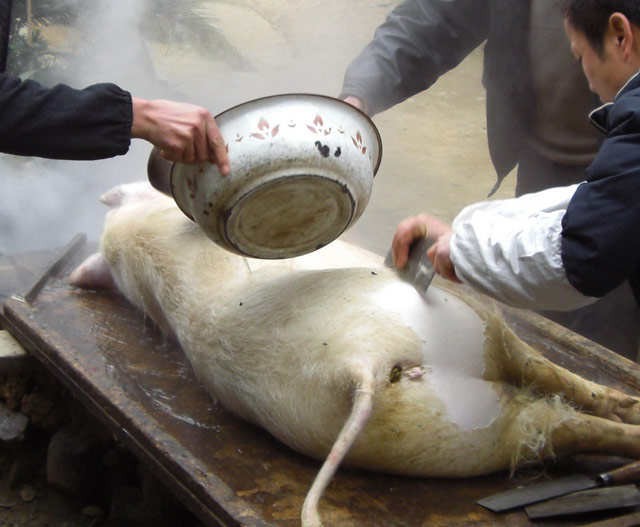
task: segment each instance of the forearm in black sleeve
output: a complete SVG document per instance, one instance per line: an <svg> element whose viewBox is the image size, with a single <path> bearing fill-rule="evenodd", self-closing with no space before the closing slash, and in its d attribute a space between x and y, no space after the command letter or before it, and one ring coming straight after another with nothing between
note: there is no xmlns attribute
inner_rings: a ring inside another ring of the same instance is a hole
<svg viewBox="0 0 640 527"><path fill-rule="evenodd" d="M79 90L60 84L48 89L33 81L23 81L14 77L0 75L0 151L13 154L60 159L86 160L106 158L127 153L131 138L132 111L131 94L111 83L98 84Z"/></svg>

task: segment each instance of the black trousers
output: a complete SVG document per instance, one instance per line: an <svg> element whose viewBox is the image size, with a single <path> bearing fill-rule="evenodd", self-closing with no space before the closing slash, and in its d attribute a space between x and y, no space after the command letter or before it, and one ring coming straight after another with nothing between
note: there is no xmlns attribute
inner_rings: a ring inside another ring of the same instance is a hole
<svg viewBox="0 0 640 527"><path fill-rule="evenodd" d="M571 312L539 311L542 315L633 361L637 361L640 342L640 308L627 281L592 305ZM586 166L573 166L558 164L541 156L531 149L527 149L521 155L518 166L516 190L517 196L555 186L563 186L584 181Z"/></svg>

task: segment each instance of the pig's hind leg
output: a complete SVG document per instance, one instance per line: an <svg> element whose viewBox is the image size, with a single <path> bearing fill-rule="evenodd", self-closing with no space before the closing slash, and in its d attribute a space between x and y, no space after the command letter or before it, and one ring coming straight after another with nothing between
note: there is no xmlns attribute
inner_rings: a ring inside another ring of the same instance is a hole
<svg viewBox="0 0 640 527"><path fill-rule="evenodd" d="M587 380L551 362L521 340L495 315L490 315L488 322L488 336L487 345L491 351L488 355L492 364L489 370L498 378L519 386L529 387L541 393L562 395L571 405L584 412L613 421L637 425L640 424L640 398L622 393L618 390Z"/></svg>
<svg viewBox="0 0 640 527"><path fill-rule="evenodd" d="M625 457L633 459L640 459L640 426L615 422L604 418L578 413L575 418L560 424L554 431L552 435L552 442L555 453L567 455L579 453L611 455Z"/></svg>
<svg viewBox="0 0 640 527"><path fill-rule="evenodd" d="M522 390L509 403L506 412L505 427L500 435L501 448L511 456L511 471L520 466L559 456L582 454L609 455L640 459L640 426L622 423L576 411L561 395L542 396L529 390Z"/></svg>

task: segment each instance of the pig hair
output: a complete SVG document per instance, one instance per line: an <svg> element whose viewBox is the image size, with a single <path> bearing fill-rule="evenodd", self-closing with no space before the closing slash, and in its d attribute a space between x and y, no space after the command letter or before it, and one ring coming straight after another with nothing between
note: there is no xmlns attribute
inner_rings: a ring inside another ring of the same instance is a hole
<svg viewBox="0 0 640 527"><path fill-rule="evenodd" d="M524 399L531 398L531 402L523 405L516 418L516 428L519 439L517 446L511 457L511 469L510 476L514 476L516 469L524 466L538 464L545 458L553 459L555 455L552 438L555 429L576 418L576 412L565 400L561 395L556 394L543 397L537 397L533 398L526 388L524 393L520 393L516 397Z"/></svg>
<svg viewBox="0 0 640 527"><path fill-rule="evenodd" d="M445 345L418 334L401 309L382 305L388 291L404 294L397 273L390 269L348 266L336 271L286 263L260 263L232 254L210 242L197 226L179 210L169 196L158 196L136 207L123 191L104 198L119 207L108 215L101 247L117 285L129 300L166 331L171 327L204 388L230 412L259 426L296 451L324 461L303 506L303 527L319 527L318 501L340 464L393 473L421 476L463 477L523 466L567 452L615 452L640 458L639 433L632 427L599 418L626 419L637 400L591 383L548 361L506 326L501 312L484 299L448 290L460 298L466 315L473 317L472 335L480 341L468 352L485 355L462 377L481 385L483 397L474 407L464 387L447 380L445 395L465 395L459 399L440 397L435 366L431 370L425 344L446 354ZM576 412L558 393L565 393L573 403L595 413L596 419ZM448 400L463 402L459 418L447 404ZM443 335L449 336L463 318L443 327ZM452 313L459 313L457 302L445 296ZM484 413L476 420L466 418L475 407ZM586 436L584 444L575 445L576 433ZM137 200L149 195L140 187ZM333 262L344 263L337 250ZM416 316L427 312L414 306Z"/></svg>

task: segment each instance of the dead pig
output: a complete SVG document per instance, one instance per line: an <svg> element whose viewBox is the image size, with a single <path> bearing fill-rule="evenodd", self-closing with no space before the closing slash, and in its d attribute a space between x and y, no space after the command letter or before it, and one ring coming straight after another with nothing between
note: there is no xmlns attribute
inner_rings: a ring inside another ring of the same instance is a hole
<svg viewBox="0 0 640 527"><path fill-rule="evenodd" d="M500 318L484 307L432 285L424 298L392 271L380 267L381 258L339 241L313 254L287 261L250 261L218 248L168 199L144 185L119 186L103 198L115 207L106 217L101 255L80 266L71 277L72 284L93 286L113 280L122 293L163 328L175 334L204 387L231 412L264 428L293 449L325 462L309 492L302 511L303 526L320 526L317 501L340 463L391 473L419 476L464 477L505 469L529 460L574 453L603 453L640 459L640 400L581 378L547 361L513 334Z"/></svg>

